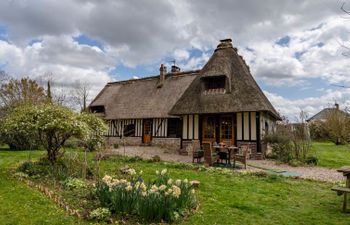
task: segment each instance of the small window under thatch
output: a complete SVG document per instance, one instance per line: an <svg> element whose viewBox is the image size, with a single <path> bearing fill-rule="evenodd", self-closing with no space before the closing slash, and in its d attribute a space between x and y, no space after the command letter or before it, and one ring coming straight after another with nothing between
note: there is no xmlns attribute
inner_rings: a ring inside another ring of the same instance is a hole
<svg viewBox="0 0 350 225"><path fill-rule="evenodd" d="M124 136L127 137L134 137L135 135L135 124L129 124L124 126L124 131L123 129L124 133Z"/></svg>
<svg viewBox="0 0 350 225"><path fill-rule="evenodd" d="M204 94L222 94L226 93L226 76L215 76L211 77L206 77L202 79L203 84Z"/></svg>
<svg viewBox="0 0 350 225"><path fill-rule="evenodd" d="M99 105L101 106L92 106L90 107L90 111L93 113L105 113L105 109L103 105Z"/></svg>

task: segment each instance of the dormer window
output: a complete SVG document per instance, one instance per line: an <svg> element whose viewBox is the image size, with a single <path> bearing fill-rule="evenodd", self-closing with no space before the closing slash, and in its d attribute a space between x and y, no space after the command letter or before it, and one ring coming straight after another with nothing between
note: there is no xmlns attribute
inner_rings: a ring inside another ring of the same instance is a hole
<svg viewBox="0 0 350 225"><path fill-rule="evenodd" d="M204 94L222 94L226 93L226 76L213 76L209 77L205 77L202 79L204 91Z"/></svg>
<svg viewBox="0 0 350 225"><path fill-rule="evenodd" d="M92 106L90 107L90 111L93 113L105 113L105 109L103 105L99 106Z"/></svg>

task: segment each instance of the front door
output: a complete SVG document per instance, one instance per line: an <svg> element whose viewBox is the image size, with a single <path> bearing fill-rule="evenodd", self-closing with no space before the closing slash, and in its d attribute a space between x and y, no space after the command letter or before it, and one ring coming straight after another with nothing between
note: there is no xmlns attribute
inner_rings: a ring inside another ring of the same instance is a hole
<svg viewBox="0 0 350 225"><path fill-rule="evenodd" d="M216 141L216 117L214 116L207 116L203 117L202 135L202 141L207 142L211 142L211 143Z"/></svg>
<svg viewBox="0 0 350 225"><path fill-rule="evenodd" d="M220 143L218 142L223 142L228 145L234 145L234 131L233 116L231 115L212 115L208 116L203 116L202 123L202 141L207 142L211 142L211 143L215 142Z"/></svg>
<svg viewBox="0 0 350 225"><path fill-rule="evenodd" d="M234 134L233 117L231 116L221 116L220 119L220 131L219 129L220 135L220 142L222 142L228 145L234 145Z"/></svg>
<svg viewBox="0 0 350 225"><path fill-rule="evenodd" d="M143 121L143 143L147 143L146 144L151 142L152 136L152 120L150 119L146 119L144 120Z"/></svg>

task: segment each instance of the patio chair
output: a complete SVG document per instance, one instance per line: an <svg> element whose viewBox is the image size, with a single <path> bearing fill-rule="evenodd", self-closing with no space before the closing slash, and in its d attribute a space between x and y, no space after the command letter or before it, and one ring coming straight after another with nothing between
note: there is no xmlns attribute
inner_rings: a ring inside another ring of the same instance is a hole
<svg viewBox="0 0 350 225"><path fill-rule="evenodd" d="M204 157L205 163L207 163L210 167L216 160L217 162L217 153L213 151L212 144L211 142L204 142L204 140L202 144L204 152Z"/></svg>
<svg viewBox="0 0 350 225"><path fill-rule="evenodd" d="M236 161L240 162L244 165L244 169L248 168L247 167L247 159L249 158L250 152L251 151L249 146L247 145L242 145L239 149L238 154L233 154L234 166L235 168L236 162Z"/></svg>
<svg viewBox="0 0 350 225"><path fill-rule="evenodd" d="M193 152L193 158L192 160L193 164L196 158L198 164L199 163L200 163L202 158L204 157L204 152L203 147L200 149L194 149Z"/></svg>

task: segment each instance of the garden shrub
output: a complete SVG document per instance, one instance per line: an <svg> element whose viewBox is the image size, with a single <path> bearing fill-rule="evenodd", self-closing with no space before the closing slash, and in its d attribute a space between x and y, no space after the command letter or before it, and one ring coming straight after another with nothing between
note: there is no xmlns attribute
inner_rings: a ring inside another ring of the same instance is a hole
<svg viewBox="0 0 350 225"><path fill-rule="evenodd" d="M93 219L95 219L99 221L107 221L110 216L111 216L111 213L108 208L98 208L94 210L90 213L90 218Z"/></svg>
<svg viewBox="0 0 350 225"><path fill-rule="evenodd" d="M314 166L318 165L319 161L318 157L316 156L309 156L307 157L305 162L310 165L316 165Z"/></svg>
<svg viewBox="0 0 350 225"><path fill-rule="evenodd" d="M151 160L153 162L160 162L161 160L160 156L158 155L154 155Z"/></svg>
<svg viewBox="0 0 350 225"><path fill-rule="evenodd" d="M272 148L272 153L268 156L284 163L289 163L294 166L298 166L304 163L311 150L311 143L307 127L305 123L293 124L286 123L284 124L278 124L276 133L265 135L264 142L270 144Z"/></svg>
<svg viewBox="0 0 350 225"><path fill-rule="evenodd" d="M153 182L145 183L140 175L132 176L130 180L122 179L117 179L107 175L96 185L96 195L99 200L102 207L108 208L112 213L119 214L127 214L135 215L147 222L158 222L163 221L170 222L175 220L183 213L193 208L197 205L193 188L187 180L175 180L170 179L166 170L162 170L161 172L157 171L157 177Z"/></svg>
<svg viewBox="0 0 350 225"><path fill-rule="evenodd" d="M86 188L87 186L85 182L81 179L75 178L69 178L67 179L63 182L63 184L64 186L69 189L79 189Z"/></svg>
<svg viewBox="0 0 350 225"><path fill-rule="evenodd" d="M83 160L79 158L78 154L69 154L65 156L58 159L54 165L46 157L42 158L35 162L27 161L23 162L17 169L19 171L27 174L31 177L36 176L45 176L54 178L61 181L65 180L69 178L91 178L93 175L92 169L83 164ZM86 173L86 177L82 176Z"/></svg>
<svg viewBox="0 0 350 225"><path fill-rule="evenodd" d="M125 158L125 162L134 163L138 162L143 161L143 158L139 156L134 156L130 157L129 156L126 160Z"/></svg>

